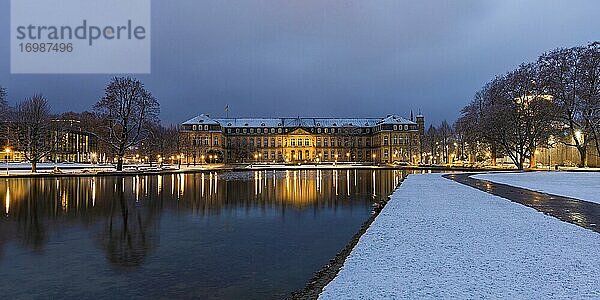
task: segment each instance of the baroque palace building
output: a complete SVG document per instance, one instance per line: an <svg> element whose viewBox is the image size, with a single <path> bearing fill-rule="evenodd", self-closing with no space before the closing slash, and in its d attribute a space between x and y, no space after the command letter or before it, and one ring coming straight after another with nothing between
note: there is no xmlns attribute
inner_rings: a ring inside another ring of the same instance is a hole
<svg viewBox="0 0 600 300"><path fill-rule="evenodd" d="M182 163L191 164L224 162L229 163L252 163L257 162L292 163L348 162L398 163L415 164L421 161L421 148L424 131L424 118L420 113L414 121L411 112L411 118L407 119L396 115L389 115L384 118L214 118L202 114L182 123L179 130Z"/></svg>

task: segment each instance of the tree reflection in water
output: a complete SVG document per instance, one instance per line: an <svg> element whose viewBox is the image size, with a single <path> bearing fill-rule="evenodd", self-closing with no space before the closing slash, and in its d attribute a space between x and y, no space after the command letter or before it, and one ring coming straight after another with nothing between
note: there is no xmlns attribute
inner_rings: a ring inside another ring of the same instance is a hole
<svg viewBox="0 0 600 300"><path fill-rule="evenodd" d="M40 217L40 202L35 200L35 195L38 195L44 187L37 184L29 185L29 192L23 204L16 206L15 216L17 220L18 227L17 231L20 242L27 248L31 249L35 252L39 253L43 252L47 239L46 227Z"/></svg>
<svg viewBox="0 0 600 300"><path fill-rule="evenodd" d="M131 199L125 196L124 187L117 190L115 194L110 200L109 212L103 230L98 236L99 245L102 248L111 264L116 267L125 269L140 266L150 251L158 246L159 238L157 232L159 227L158 223L160 219L161 204L161 200L149 196L143 206Z"/></svg>

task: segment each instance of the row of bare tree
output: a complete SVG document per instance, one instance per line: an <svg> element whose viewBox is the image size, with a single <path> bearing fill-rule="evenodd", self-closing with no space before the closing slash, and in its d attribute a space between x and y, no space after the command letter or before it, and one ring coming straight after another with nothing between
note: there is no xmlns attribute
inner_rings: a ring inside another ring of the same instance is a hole
<svg viewBox="0 0 600 300"><path fill-rule="evenodd" d="M519 169L524 168L525 162L535 163L535 148L550 146L555 143L560 143L577 148L580 155L579 165L584 168L587 164L588 150L594 142L596 150L592 155L600 155L600 42L595 42L584 46L554 50L541 55L536 62L522 64L516 69L496 77L476 93L472 101L462 109L462 114L455 124L456 134L473 147L484 145L492 153L492 157L507 155Z"/></svg>
<svg viewBox="0 0 600 300"><path fill-rule="evenodd" d="M61 131L60 122L52 122L53 119L64 119L80 121L80 130L94 138L98 141L98 151L116 158L116 167L119 171L123 169L123 159L125 155L134 151L141 152L146 156L155 157L159 155L167 155L178 152L176 148L178 144L176 128L164 128L160 123L158 117L160 110L159 102L144 86L139 80L127 77L114 77L105 89L104 95L94 106L92 111L79 113L70 112L57 115L51 114L48 99L38 94L20 102L14 107L10 107L6 98L6 89L0 87L0 140L21 152L32 165L32 172L36 172L37 164L49 155L56 151L63 142L60 138L64 136L56 133Z"/></svg>

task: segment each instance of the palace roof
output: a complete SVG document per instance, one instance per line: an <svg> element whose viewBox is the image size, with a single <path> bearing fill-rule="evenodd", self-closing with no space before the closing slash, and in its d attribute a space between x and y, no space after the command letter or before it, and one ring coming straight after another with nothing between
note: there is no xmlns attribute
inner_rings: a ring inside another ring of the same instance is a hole
<svg viewBox="0 0 600 300"><path fill-rule="evenodd" d="M210 118L208 115L202 114L184 122L183 125L202 125L206 124L219 125L226 128L231 127L272 127L295 128L302 127L306 128L327 127L372 127L383 124L411 125L416 123L405 118L395 115L390 115L384 118L307 118L303 117L289 118Z"/></svg>

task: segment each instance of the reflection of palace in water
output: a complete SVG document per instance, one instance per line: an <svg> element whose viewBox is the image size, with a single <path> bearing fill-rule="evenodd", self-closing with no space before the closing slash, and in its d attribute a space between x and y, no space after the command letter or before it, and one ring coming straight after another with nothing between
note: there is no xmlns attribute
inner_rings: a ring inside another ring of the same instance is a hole
<svg viewBox="0 0 600 300"><path fill-rule="evenodd" d="M146 256L159 242L158 231L161 215L168 212L187 213L200 216L243 211L252 208L283 210L287 209L302 210L311 207L338 207L358 205L363 208L375 200L387 197L404 177L403 171L395 170L293 170L287 171L261 171L247 172L179 174L123 177L87 177L12 179L0 182L0 194L3 216L0 220L0 259L5 243L12 240L35 251L42 251L52 231L60 232L61 227L75 224L83 227L94 236L97 246L104 250L107 258L114 266L122 268L139 266Z"/></svg>

